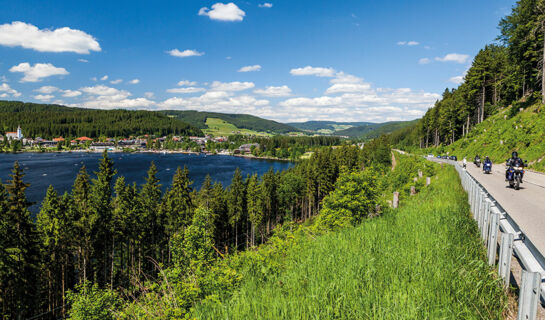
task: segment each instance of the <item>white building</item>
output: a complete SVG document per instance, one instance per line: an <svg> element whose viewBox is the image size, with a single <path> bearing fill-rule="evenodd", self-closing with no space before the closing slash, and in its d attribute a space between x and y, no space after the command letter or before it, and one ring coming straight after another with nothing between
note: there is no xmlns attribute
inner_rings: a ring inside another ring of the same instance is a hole
<svg viewBox="0 0 545 320"><path fill-rule="evenodd" d="M5 136L7 140L22 140L23 138L22 130L21 129L19 125L16 132L6 132Z"/></svg>

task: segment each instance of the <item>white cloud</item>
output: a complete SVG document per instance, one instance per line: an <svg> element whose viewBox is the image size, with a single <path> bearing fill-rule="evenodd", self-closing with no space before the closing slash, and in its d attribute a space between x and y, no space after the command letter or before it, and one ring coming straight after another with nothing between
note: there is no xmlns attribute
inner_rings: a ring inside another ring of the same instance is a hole
<svg viewBox="0 0 545 320"><path fill-rule="evenodd" d="M88 99L82 103L83 107L90 108L108 109L123 108L149 108L155 105L155 102L147 99L148 98L139 98L129 99L130 92L102 85L96 85L98 86L80 88L79 90L88 94Z"/></svg>
<svg viewBox="0 0 545 320"><path fill-rule="evenodd" d="M170 93L179 93L184 94L201 92L206 91L206 89L197 87L183 87L181 88L177 88L167 89L166 91Z"/></svg>
<svg viewBox="0 0 545 320"><path fill-rule="evenodd" d="M100 80L105 81L110 77L108 75L104 75L104 76L100 78Z"/></svg>
<svg viewBox="0 0 545 320"><path fill-rule="evenodd" d="M195 50L185 49L187 50L181 51L177 49L173 49L166 52L171 55L171 56L185 58L183 57L200 56L204 55L204 52L199 52Z"/></svg>
<svg viewBox="0 0 545 320"><path fill-rule="evenodd" d="M44 78L49 77L55 75L66 75L70 73L65 69L56 67L49 63L37 63L32 66L26 62L24 63L20 63L19 65L11 67L9 70L11 72L20 72L24 74L24 77L19 82L39 82Z"/></svg>
<svg viewBox="0 0 545 320"><path fill-rule="evenodd" d="M82 93L80 91L74 90L62 90L63 94L61 95L64 97L76 97L81 95Z"/></svg>
<svg viewBox="0 0 545 320"><path fill-rule="evenodd" d="M419 42L415 41L401 41L397 42L397 45L404 46L404 45L411 46L416 46L420 44Z"/></svg>
<svg viewBox="0 0 545 320"><path fill-rule="evenodd" d="M177 83L178 86L193 86L197 85L197 82L196 81L182 80Z"/></svg>
<svg viewBox="0 0 545 320"><path fill-rule="evenodd" d="M122 82L122 79L118 79L110 81L111 84L118 84Z"/></svg>
<svg viewBox="0 0 545 320"><path fill-rule="evenodd" d="M164 109L183 109L209 111L236 113L248 113L256 115L273 114L272 110L270 108L268 100L260 99L247 95L235 96L233 92L217 91L211 91L196 97L182 98L176 97L168 99L158 104L159 108Z"/></svg>
<svg viewBox="0 0 545 320"><path fill-rule="evenodd" d="M226 4L220 3L213 4L210 10L208 7L203 7L199 10L198 15L204 16L208 16L211 20L228 21L242 21L246 13L235 4L231 2Z"/></svg>
<svg viewBox="0 0 545 320"><path fill-rule="evenodd" d="M460 76L456 76L449 78L449 81L456 84L461 84L464 80L464 76L462 75L458 75Z"/></svg>
<svg viewBox="0 0 545 320"><path fill-rule="evenodd" d="M288 86L284 85L282 86L268 86L264 89L258 89L254 90L254 93L264 96L269 97L283 97L290 96L292 91L291 90Z"/></svg>
<svg viewBox="0 0 545 320"><path fill-rule="evenodd" d="M59 90L57 87L51 86L43 86L33 91L36 91L40 93L46 94L50 94Z"/></svg>
<svg viewBox="0 0 545 320"><path fill-rule="evenodd" d="M335 70L332 68L314 67L310 66L306 66L302 68L295 68L290 70L290 74L297 76L304 76L309 75L321 77L333 77L335 74Z"/></svg>
<svg viewBox="0 0 545 320"><path fill-rule="evenodd" d="M54 96L52 95L46 95L38 94L40 95L35 95L34 98L38 100L44 101L48 101L54 98Z"/></svg>
<svg viewBox="0 0 545 320"><path fill-rule="evenodd" d="M144 95L146 98L150 99L154 98L154 93L152 92L145 92Z"/></svg>
<svg viewBox="0 0 545 320"><path fill-rule="evenodd" d="M249 66L245 66L239 69L238 72L250 72L259 71L261 70L261 66L259 65L251 65Z"/></svg>
<svg viewBox="0 0 545 320"><path fill-rule="evenodd" d="M97 81L97 77L93 77L89 79L93 80L91 81Z"/></svg>
<svg viewBox="0 0 545 320"><path fill-rule="evenodd" d="M231 82L226 82L214 81L210 86L213 91L240 91L250 89L254 87L255 86L253 82L241 82L237 81Z"/></svg>
<svg viewBox="0 0 545 320"><path fill-rule="evenodd" d="M141 81L138 79L133 79L128 82L130 84L137 84Z"/></svg>
<svg viewBox="0 0 545 320"><path fill-rule="evenodd" d="M0 98L7 98L8 96L8 94L6 93L2 93L1 95L0 93Z"/></svg>
<svg viewBox="0 0 545 320"><path fill-rule="evenodd" d="M443 62L454 62L462 64L466 63L469 60L470 56L466 54L450 53L442 57L436 57L435 60Z"/></svg>
<svg viewBox="0 0 545 320"><path fill-rule="evenodd" d="M271 3L266 3L268 2L261 4L257 5L262 8L272 8L273 6L273 4Z"/></svg>
<svg viewBox="0 0 545 320"><path fill-rule="evenodd" d="M83 59L82 58L78 59L78 61L83 63L87 63L90 62L86 59Z"/></svg>
<svg viewBox="0 0 545 320"><path fill-rule="evenodd" d="M8 94L12 95L13 97L17 97L21 96L21 93L16 90L11 88L7 83L2 83L0 86L0 92L3 92L2 95L3 98L8 97Z"/></svg>
<svg viewBox="0 0 545 320"><path fill-rule="evenodd" d="M432 61L428 58L422 58L420 59L419 59L418 63L421 64L428 64Z"/></svg>
<svg viewBox="0 0 545 320"><path fill-rule="evenodd" d="M11 47L20 46L24 48L31 49L42 52L72 52L82 54L88 54L92 51L101 51L100 45L94 37L82 31L65 27L53 30L45 29L39 29L34 25L18 21L15 21L10 24L6 24L0 25L0 44Z"/></svg>

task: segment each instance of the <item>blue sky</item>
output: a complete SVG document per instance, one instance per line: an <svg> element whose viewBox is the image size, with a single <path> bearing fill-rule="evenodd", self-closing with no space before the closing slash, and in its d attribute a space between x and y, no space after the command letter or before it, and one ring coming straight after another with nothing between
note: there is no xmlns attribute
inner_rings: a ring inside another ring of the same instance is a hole
<svg viewBox="0 0 545 320"><path fill-rule="evenodd" d="M204 1L0 1L0 99L53 103L92 108L105 108L202 110L233 113L248 113L279 121L331 120L377 122L418 118L432 105L446 87L456 87L478 50L496 38L498 21L510 11L515 0L401 1L244 1L226 2Z"/></svg>

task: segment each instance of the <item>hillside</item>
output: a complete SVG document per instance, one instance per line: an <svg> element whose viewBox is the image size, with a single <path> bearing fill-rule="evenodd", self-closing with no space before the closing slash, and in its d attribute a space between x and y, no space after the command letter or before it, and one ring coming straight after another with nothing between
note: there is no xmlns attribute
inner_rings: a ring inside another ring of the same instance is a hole
<svg viewBox="0 0 545 320"><path fill-rule="evenodd" d="M246 114L231 114L210 112L192 111L186 111L169 110L160 112L193 125L201 129L207 129L208 127L206 123L208 118L220 119L228 123L233 125L239 129L247 129L257 132L261 132L281 134L286 134L290 132L298 132L300 130L289 125L270 120L265 119Z"/></svg>
<svg viewBox="0 0 545 320"><path fill-rule="evenodd" d="M0 132L13 131L20 125L25 136L32 137L41 136L42 138L87 136L93 138L101 136L106 136L110 137L121 136L125 137L133 135L153 134L162 136L170 134L181 135L203 135L201 130L180 120L170 118L157 112L147 111L117 110L104 110L77 108L58 105L26 103L15 101L0 101Z"/></svg>
<svg viewBox="0 0 545 320"><path fill-rule="evenodd" d="M366 125L370 125L373 123L365 122L346 122L324 121L309 121L305 122L298 122L286 123L289 125L304 131L307 131L312 133L327 134L331 134L338 131L354 127L362 126Z"/></svg>
<svg viewBox="0 0 545 320"><path fill-rule="evenodd" d="M355 138L359 138L367 140L379 137L379 136L413 125L417 120L411 121L397 121L389 122L374 124L367 124L335 132L335 135L347 136Z"/></svg>
<svg viewBox="0 0 545 320"><path fill-rule="evenodd" d="M471 160L475 155L488 156L495 162L503 163L510 156L511 152L516 150L523 159L528 161L530 168L539 171L545 171L545 119L545 115L538 110L541 104L538 103L530 106L521 112L518 105L503 109L496 114L488 118L480 124L473 128L467 136L457 140L456 142L446 147L434 148L429 149L432 153L434 151L437 153L446 152L457 155L460 160L464 156Z"/></svg>

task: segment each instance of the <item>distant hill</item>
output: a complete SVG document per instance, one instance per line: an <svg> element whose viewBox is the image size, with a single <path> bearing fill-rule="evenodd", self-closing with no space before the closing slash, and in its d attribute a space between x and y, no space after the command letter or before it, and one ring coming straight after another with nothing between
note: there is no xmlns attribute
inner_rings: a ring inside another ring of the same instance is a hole
<svg viewBox="0 0 545 320"><path fill-rule="evenodd" d="M368 125L373 124L368 122L346 122L324 121L309 121L305 122L298 122L286 123L289 125L304 131L317 133L330 134L335 132L353 127Z"/></svg>
<svg viewBox="0 0 545 320"><path fill-rule="evenodd" d="M168 110L166 111L159 111L162 113L188 123L201 129L207 129L208 127L206 123L208 118L220 119L235 126L240 129L246 129L258 132L263 132L281 134L286 134L290 132L299 132L300 130L292 126L274 121L261 118L246 114L233 114L210 112L193 111L193 110L186 111Z"/></svg>
<svg viewBox="0 0 545 320"><path fill-rule="evenodd" d="M93 138L101 136L112 137L151 134L162 136L170 134L181 135L203 135L202 131L198 128L180 120L171 118L161 113L150 111L122 110L103 110L69 107L58 105L27 103L16 101L0 101L0 133L7 131L13 131L20 125L25 136L32 137L40 136L44 138L50 138L60 136L66 137L87 136Z"/></svg>
<svg viewBox="0 0 545 320"><path fill-rule="evenodd" d="M419 120L415 120L411 121L396 121L381 123L370 124L366 124L362 126L354 127L348 129L342 130L335 132L335 135L345 136L354 137L352 138L372 139L376 138L384 134L388 134L397 130L405 128L415 124Z"/></svg>

